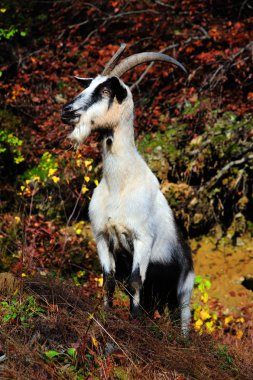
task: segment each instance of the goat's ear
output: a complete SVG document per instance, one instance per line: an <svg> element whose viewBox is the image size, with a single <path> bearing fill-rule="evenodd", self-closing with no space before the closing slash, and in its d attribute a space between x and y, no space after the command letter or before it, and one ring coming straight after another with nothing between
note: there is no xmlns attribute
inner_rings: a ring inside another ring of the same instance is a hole
<svg viewBox="0 0 253 380"><path fill-rule="evenodd" d="M118 78L119 77L114 76L110 78L110 84L112 91L116 97L118 102L121 103L127 96L127 92L126 88L122 86Z"/></svg>
<svg viewBox="0 0 253 380"><path fill-rule="evenodd" d="M92 81L94 79L92 78L84 78L76 76L74 76L75 79L85 87L88 87Z"/></svg>

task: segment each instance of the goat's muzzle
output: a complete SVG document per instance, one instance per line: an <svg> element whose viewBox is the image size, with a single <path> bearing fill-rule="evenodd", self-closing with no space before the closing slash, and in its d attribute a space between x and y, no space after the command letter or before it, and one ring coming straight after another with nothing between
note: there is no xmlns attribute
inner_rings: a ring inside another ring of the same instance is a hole
<svg viewBox="0 0 253 380"><path fill-rule="evenodd" d="M73 110L73 108L71 104L68 104L63 107L61 115L61 119L64 124L72 125L76 124L79 120L80 119L80 115L75 112L78 110Z"/></svg>

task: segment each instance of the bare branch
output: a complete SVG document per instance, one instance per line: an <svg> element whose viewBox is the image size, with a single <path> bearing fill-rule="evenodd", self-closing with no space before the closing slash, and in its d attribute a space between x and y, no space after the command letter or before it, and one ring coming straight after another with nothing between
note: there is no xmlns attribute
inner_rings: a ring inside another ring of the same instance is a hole
<svg viewBox="0 0 253 380"><path fill-rule="evenodd" d="M211 188L229 171L232 167L240 165L248 161L253 159L253 154L251 153L250 153L239 159L238 160L232 161L227 164L221 169L220 169L218 173L208 181L205 185L201 186L199 190L200 192Z"/></svg>

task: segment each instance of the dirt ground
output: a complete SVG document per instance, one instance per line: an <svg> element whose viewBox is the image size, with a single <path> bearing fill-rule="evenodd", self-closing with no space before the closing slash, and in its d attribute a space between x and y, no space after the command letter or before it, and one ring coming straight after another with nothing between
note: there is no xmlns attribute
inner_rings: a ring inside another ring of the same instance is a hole
<svg viewBox="0 0 253 380"><path fill-rule="evenodd" d="M245 306L253 308L253 291L243 286L242 282L246 279L252 279L250 283L252 284L253 276L253 240L249 237L241 238L241 245L233 247L232 245L221 243L217 244L217 238L203 237L200 241L192 240L191 242L195 267L195 273L204 277L207 277L211 280L212 286L209 292L210 298L215 298L221 302L229 311L237 311Z"/></svg>

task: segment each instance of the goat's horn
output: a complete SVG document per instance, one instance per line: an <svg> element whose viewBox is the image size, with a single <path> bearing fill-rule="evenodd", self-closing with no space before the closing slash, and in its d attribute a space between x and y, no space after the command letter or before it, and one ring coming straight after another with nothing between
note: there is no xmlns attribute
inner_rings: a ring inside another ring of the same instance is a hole
<svg viewBox="0 0 253 380"><path fill-rule="evenodd" d="M175 59L165 54L159 53L148 52L144 52L142 53L138 53L126 58L122 61L110 72L110 76L114 76L121 77L123 74L137 66L144 63L152 61L162 61L174 64L179 67L186 73L188 73L187 72L184 66L179 62Z"/></svg>
<svg viewBox="0 0 253 380"><path fill-rule="evenodd" d="M112 70L113 70L116 65L118 61L122 55L126 47L126 44L124 43L122 43L117 51L106 65L102 73L102 75L109 75Z"/></svg>

